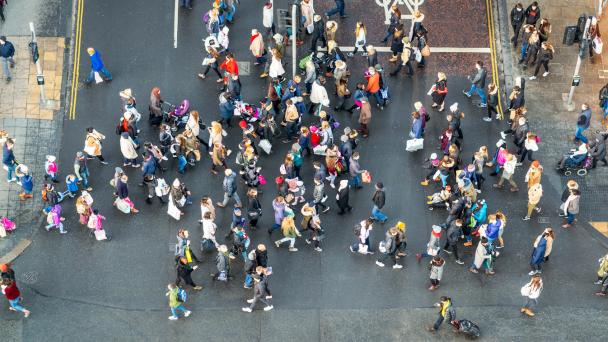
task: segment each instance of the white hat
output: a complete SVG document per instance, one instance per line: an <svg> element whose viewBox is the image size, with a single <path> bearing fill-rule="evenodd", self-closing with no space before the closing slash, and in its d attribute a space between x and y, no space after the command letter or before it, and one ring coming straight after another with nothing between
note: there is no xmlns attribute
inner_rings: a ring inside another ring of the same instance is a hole
<svg viewBox="0 0 608 342"><path fill-rule="evenodd" d="M132 97L132 92L131 88L128 88L123 90L119 93L119 95L122 99L123 98L127 99Z"/></svg>
<svg viewBox="0 0 608 342"><path fill-rule="evenodd" d="M437 225L433 225L432 228L433 232L437 233L441 233L442 232L442 228L441 227Z"/></svg>
<svg viewBox="0 0 608 342"><path fill-rule="evenodd" d="M438 157L436 153L432 153L430 157L431 160L436 160Z"/></svg>
<svg viewBox="0 0 608 342"><path fill-rule="evenodd" d="M227 26L224 26L223 30L222 28L222 33L223 31L226 35L229 31L229 28Z"/></svg>
<svg viewBox="0 0 608 342"><path fill-rule="evenodd" d="M251 35L254 35L258 33L258 30L256 29L252 29L251 31Z"/></svg>
<svg viewBox="0 0 608 342"><path fill-rule="evenodd" d="M450 106L450 110L453 112L457 111L458 109L458 103L456 102L454 103Z"/></svg>
<svg viewBox="0 0 608 342"><path fill-rule="evenodd" d="M56 158L55 156L51 155L47 155L46 158L49 162L55 162Z"/></svg>

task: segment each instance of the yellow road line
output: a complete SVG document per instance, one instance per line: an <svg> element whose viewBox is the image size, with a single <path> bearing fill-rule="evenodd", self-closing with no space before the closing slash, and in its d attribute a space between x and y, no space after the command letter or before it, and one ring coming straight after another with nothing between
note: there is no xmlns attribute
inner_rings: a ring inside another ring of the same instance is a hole
<svg viewBox="0 0 608 342"><path fill-rule="evenodd" d="M78 6L76 20L75 45L74 43L74 63L72 77L71 100L68 118L71 120L74 120L76 116L76 107L78 92L78 88L79 68L81 47L82 33L82 23L84 8L84 0L78 0Z"/></svg>
<svg viewBox="0 0 608 342"><path fill-rule="evenodd" d="M497 88L497 95L498 99L497 110L500 116L501 121L503 118L503 113L501 101L500 90L500 82L497 62L496 55L496 51L494 41L495 37L494 34L495 28L493 18L492 7L492 0L486 0L486 14L488 23L488 27L489 41L491 53L492 71L493 80Z"/></svg>

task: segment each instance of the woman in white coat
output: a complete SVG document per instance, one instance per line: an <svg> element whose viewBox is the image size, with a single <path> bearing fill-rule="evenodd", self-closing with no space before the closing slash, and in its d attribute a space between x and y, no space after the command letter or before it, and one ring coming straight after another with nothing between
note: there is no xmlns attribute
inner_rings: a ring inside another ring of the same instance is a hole
<svg viewBox="0 0 608 342"><path fill-rule="evenodd" d="M534 312L532 311L536 306L538 302L538 299L543 289L543 283L541 278L539 274L535 274L532 278L530 282L525 285L521 288L521 295L526 297L526 304L519 311L531 317L535 316Z"/></svg>
<svg viewBox="0 0 608 342"><path fill-rule="evenodd" d="M312 33L312 29L309 29L309 27L312 28L314 24L313 20L314 14L313 0L303 0L300 5L301 14L304 19L304 21L303 25L309 35Z"/></svg>
<svg viewBox="0 0 608 342"><path fill-rule="evenodd" d="M362 56L367 56L366 47L366 30L365 25L361 22L357 22L356 24L355 35L355 47L353 52L348 53L348 57L353 57L357 52L360 48L362 51Z"/></svg>
<svg viewBox="0 0 608 342"><path fill-rule="evenodd" d="M209 151L209 144L205 141L199 137L200 131L199 116L199 112L194 110L190 112L190 115L186 124L186 128L190 130L192 133L194 137L196 137L199 142L206 147L207 151Z"/></svg>
<svg viewBox="0 0 608 342"><path fill-rule="evenodd" d="M281 79L285 73L285 69L283 68L282 61L282 57L280 53L276 48L272 48L271 53L272 57L271 62L269 69L268 75L273 79L277 78Z"/></svg>
<svg viewBox="0 0 608 342"><path fill-rule="evenodd" d="M131 166L135 168L140 167L140 165L137 161L138 155L136 149L137 146L127 132L122 132L120 140L120 145L121 153L123 154L124 160L123 166Z"/></svg>

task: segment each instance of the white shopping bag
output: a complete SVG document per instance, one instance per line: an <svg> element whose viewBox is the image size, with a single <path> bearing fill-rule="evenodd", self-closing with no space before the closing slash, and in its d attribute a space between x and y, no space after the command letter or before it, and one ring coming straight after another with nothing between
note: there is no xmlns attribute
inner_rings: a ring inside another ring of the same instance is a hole
<svg viewBox="0 0 608 342"><path fill-rule="evenodd" d="M100 72L94 72L94 77L96 84L102 83L103 81L103 79L99 73Z"/></svg>
<svg viewBox="0 0 608 342"><path fill-rule="evenodd" d="M101 229L103 230L95 230L94 232L96 240L100 241L103 240L107 240L107 236L105 230Z"/></svg>
<svg viewBox="0 0 608 342"><path fill-rule="evenodd" d="M170 197L169 199L168 208L167 213L176 220L178 220L179 221L181 217L181 212L179 208L173 204L173 201Z"/></svg>
<svg viewBox="0 0 608 342"><path fill-rule="evenodd" d="M269 140L265 139L261 139L258 145L261 149L263 149L266 154L270 154L271 153L272 145Z"/></svg>
<svg viewBox="0 0 608 342"><path fill-rule="evenodd" d="M413 139L407 140L407 142L406 151L413 152L418 150L423 149L423 145L424 139L420 138L422 139Z"/></svg>
<svg viewBox="0 0 608 342"><path fill-rule="evenodd" d="M324 156L326 155L326 151L327 147L326 145L318 145L313 148L313 152L315 155L319 155Z"/></svg>

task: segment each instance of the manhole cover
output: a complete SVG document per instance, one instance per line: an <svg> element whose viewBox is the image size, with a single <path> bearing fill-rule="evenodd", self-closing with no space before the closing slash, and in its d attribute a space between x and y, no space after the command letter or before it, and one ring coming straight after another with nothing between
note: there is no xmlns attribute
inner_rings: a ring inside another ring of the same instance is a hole
<svg viewBox="0 0 608 342"><path fill-rule="evenodd" d="M29 272L22 273L20 277L19 276L20 282L31 285L35 284L37 282L39 274L37 271L29 271Z"/></svg>
<svg viewBox="0 0 608 342"><path fill-rule="evenodd" d="M542 216L538 218L538 223L545 224L551 223L550 222L550 218L545 216Z"/></svg>
<svg viewBox="0 0 608 342"><path fill-rule="evenodd" d="M250 74L250 62L246 62L241 61L237 62L237 63L239 70L239 75L244 76L249 76Z"/></svg>

